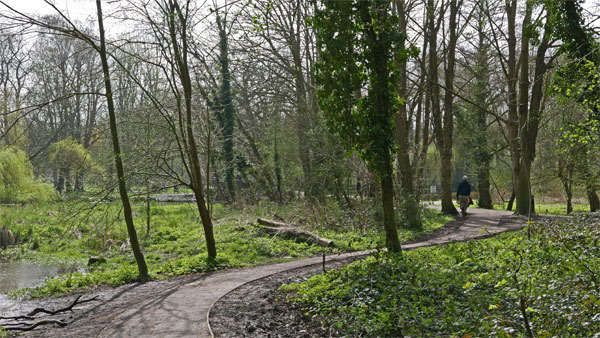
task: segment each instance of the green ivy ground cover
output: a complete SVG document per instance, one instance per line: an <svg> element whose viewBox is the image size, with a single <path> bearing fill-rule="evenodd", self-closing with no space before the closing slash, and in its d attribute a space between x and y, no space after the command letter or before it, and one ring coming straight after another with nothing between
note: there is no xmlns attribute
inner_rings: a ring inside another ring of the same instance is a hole
<svg viewBox="0 0 600 338"><path fill-rule="evenodd" d="M312 316L345 336L388 337L528 337L526 321L534 337L600 337L600 294L598 281L600 270L600 214L581 214L569 220L532 224L529 240L527 229L512 233L506 233L494 238L420 249L397 256L381 253L338 270L314 277L303 283L282 286L287 299L301 308L307 315Z"/></svg>

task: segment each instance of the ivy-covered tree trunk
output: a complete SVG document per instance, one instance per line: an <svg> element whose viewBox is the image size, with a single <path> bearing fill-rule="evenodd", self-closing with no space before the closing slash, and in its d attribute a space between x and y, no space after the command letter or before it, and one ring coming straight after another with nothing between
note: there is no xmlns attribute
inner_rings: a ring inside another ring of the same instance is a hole
<svg viewBox="0 0 600 338"><path fill-rule="evenodd" d="M394 47L399 43L399 35L393 33L397 29L389 1L355 1L338 0L321 2L322 8L316 12L314 23L318 47L321 51L321 57L317 64L316 80L319 85L319 102L327 120L329 128L340 136L342 145L349 149L354 149L369 165L371 170L378 175L384 215L384 225L389 251L400 252L401 248L397 232L394 207L394 195L392 153L394 141L394 127L392 123L396 107L397 95L394 87L398 78L395 66L400 58L406 57L405 51ZM362 88L367 88L366 95L356 96L356 92ZM357 109L360 113L354 114Z"/></svg>
<svg viewBox="0 0 600 338"><path fill-rule="evenodd" d="M234 141L233 134L235 121L234 110L231 89L231 76L229 71L228 48L228 39L226 29L226 22L217 15L217 23L219 28L220 44L220 55L219 60L221 76L221 83L219 103L219 111L218 120L220 124L223 147L223 155L225 163L225 180L227 188L230 201L235 198L234 177Z"/></svg>
<svg viewBox="0 0 600 338"><path fill-rule="evenodd" d="M359 9L361 21L366 27L367 60L372 62L371 88L368 95L372 97L373 120L377 123L383 123L394 107L390 95L390 70L388 66L390 55L390 40L386 39L386 33L376 31L373 22L383 22L387 20L386 6L372 5L376 16L372 18L367 1L359 1ZM384 227L388 238L390 252L400 252L401 248L397 233L394 206L394 195L393 176L390 140L383 137L377 141L378 148L370 151L380 151L379 159L375 159L381 184L383 209L384 213Z"/></svg>
<svg viewBox="0 0 600 338"><path fill-rule="evenodd" d="M478 207L492 209L492 201L490 191L490 164L492 157L488 149L487 138L487 118L488 114L486 110L488 106L488 98L490 90L489 76L490 72L488 60L489 58L489 48L484 31L484 19L483 6L479 5L478 43L478 47L475 71L475 90L476 116L477 126L475 131L476 135L476 140L474 145L475 151L475 158L478 176L478 190L479 194L478 203Z"/></svg>
<svg viewBox="0 0 600 338"><path fill-rule="evenodd" d="M481 208L491 209L493 207L492 202L490 191L490 173L489 168L490 160L483 160L479 163L478 172L478 190L479 194L478 205Z"/></svg>
<svg viewBox="0 0 600 338"><path fill-rule="evenodd" d="M394 195L393 176L393 172L390 158L388 163L384 165L383 171L380 175L381 179L381 195L383 207L384 219L384 226L389 250L393 252L400 252L401 248L397 232L394 205Z"/></svg>

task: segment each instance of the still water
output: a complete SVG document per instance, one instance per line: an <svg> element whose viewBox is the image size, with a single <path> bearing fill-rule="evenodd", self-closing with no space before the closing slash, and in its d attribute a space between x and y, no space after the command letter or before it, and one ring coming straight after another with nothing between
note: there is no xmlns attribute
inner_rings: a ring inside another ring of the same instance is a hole
<svg viewBox="0 0 600 338"><path fill-rule="evenodd" d="M42 284L46 278L78 270L76 266L70 265L61 265L53 263L18 261L0 261L0 309L10 305L15 301L7 299L6 293L15 289L27 287L33 287Z"/></svg>
<svg viewBox="0 0 600 338"><path fill-rule="evenodd" d="M39 285L48 277L77 270L72 266L62 266L57 264L38 262L16 261L0 261L0 293L7 293L7 292L18 288L31 287Z"/></svg>

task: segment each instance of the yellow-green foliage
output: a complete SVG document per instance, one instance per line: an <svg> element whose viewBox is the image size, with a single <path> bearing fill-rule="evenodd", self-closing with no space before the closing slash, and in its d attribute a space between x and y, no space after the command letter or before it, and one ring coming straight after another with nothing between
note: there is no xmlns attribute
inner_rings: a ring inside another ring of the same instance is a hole
<svg viewBox="0 0 600 338"><path fill-rule="evenodd" d="M39 180L35 180L33 176L33 168L26 154L17 148L9 147L0 149L0 202L5 203L38 202L52 201L57 197L52 186Z"/></svg>
<svg viewBox="0 0 600 338"><path fill-rule="evenodd" d="M97 165L93 160L86 149L73 138L70 137L54 143L50 148L49 162L52 167L57 170L72 169L80 173L92 171L98 171L99 169Z"/></svg>

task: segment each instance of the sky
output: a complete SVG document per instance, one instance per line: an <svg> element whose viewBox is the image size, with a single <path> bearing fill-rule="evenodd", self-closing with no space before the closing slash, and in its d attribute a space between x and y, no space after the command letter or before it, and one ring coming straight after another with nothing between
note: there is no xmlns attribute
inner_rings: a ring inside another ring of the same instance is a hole
<svg viewBox="0 0 600 338"><path fill-rule="evenodd" d="M96 5L95 0L53 0L56 6L64 12L69 18L83 21L90 17L94 18L96 15ZM2 0L8 5L15 9L26 13L47 14L55 13L53 9L42 0ZM1 10L7 10L2 8Z"/></svg>
<svg viewBox="0 0 600 338"><path fill-rule="evenodd" d="M72 20L86 21L90 20L94 21L96 16L96 0L50 0ZM1 0L15 9L26 13L45 14L52 14L56 12L47 4L42 0ZM600 15L600 0L586 0L584 3L584 8L597 15ZM116 3L120 0L103 0L103 10L105 14L109 12L111 3ZM595 22L594 27L600 27L600 22ZM0 11L7 11L1 4ZM108 26L106 30L111 30Z"/></svg>

